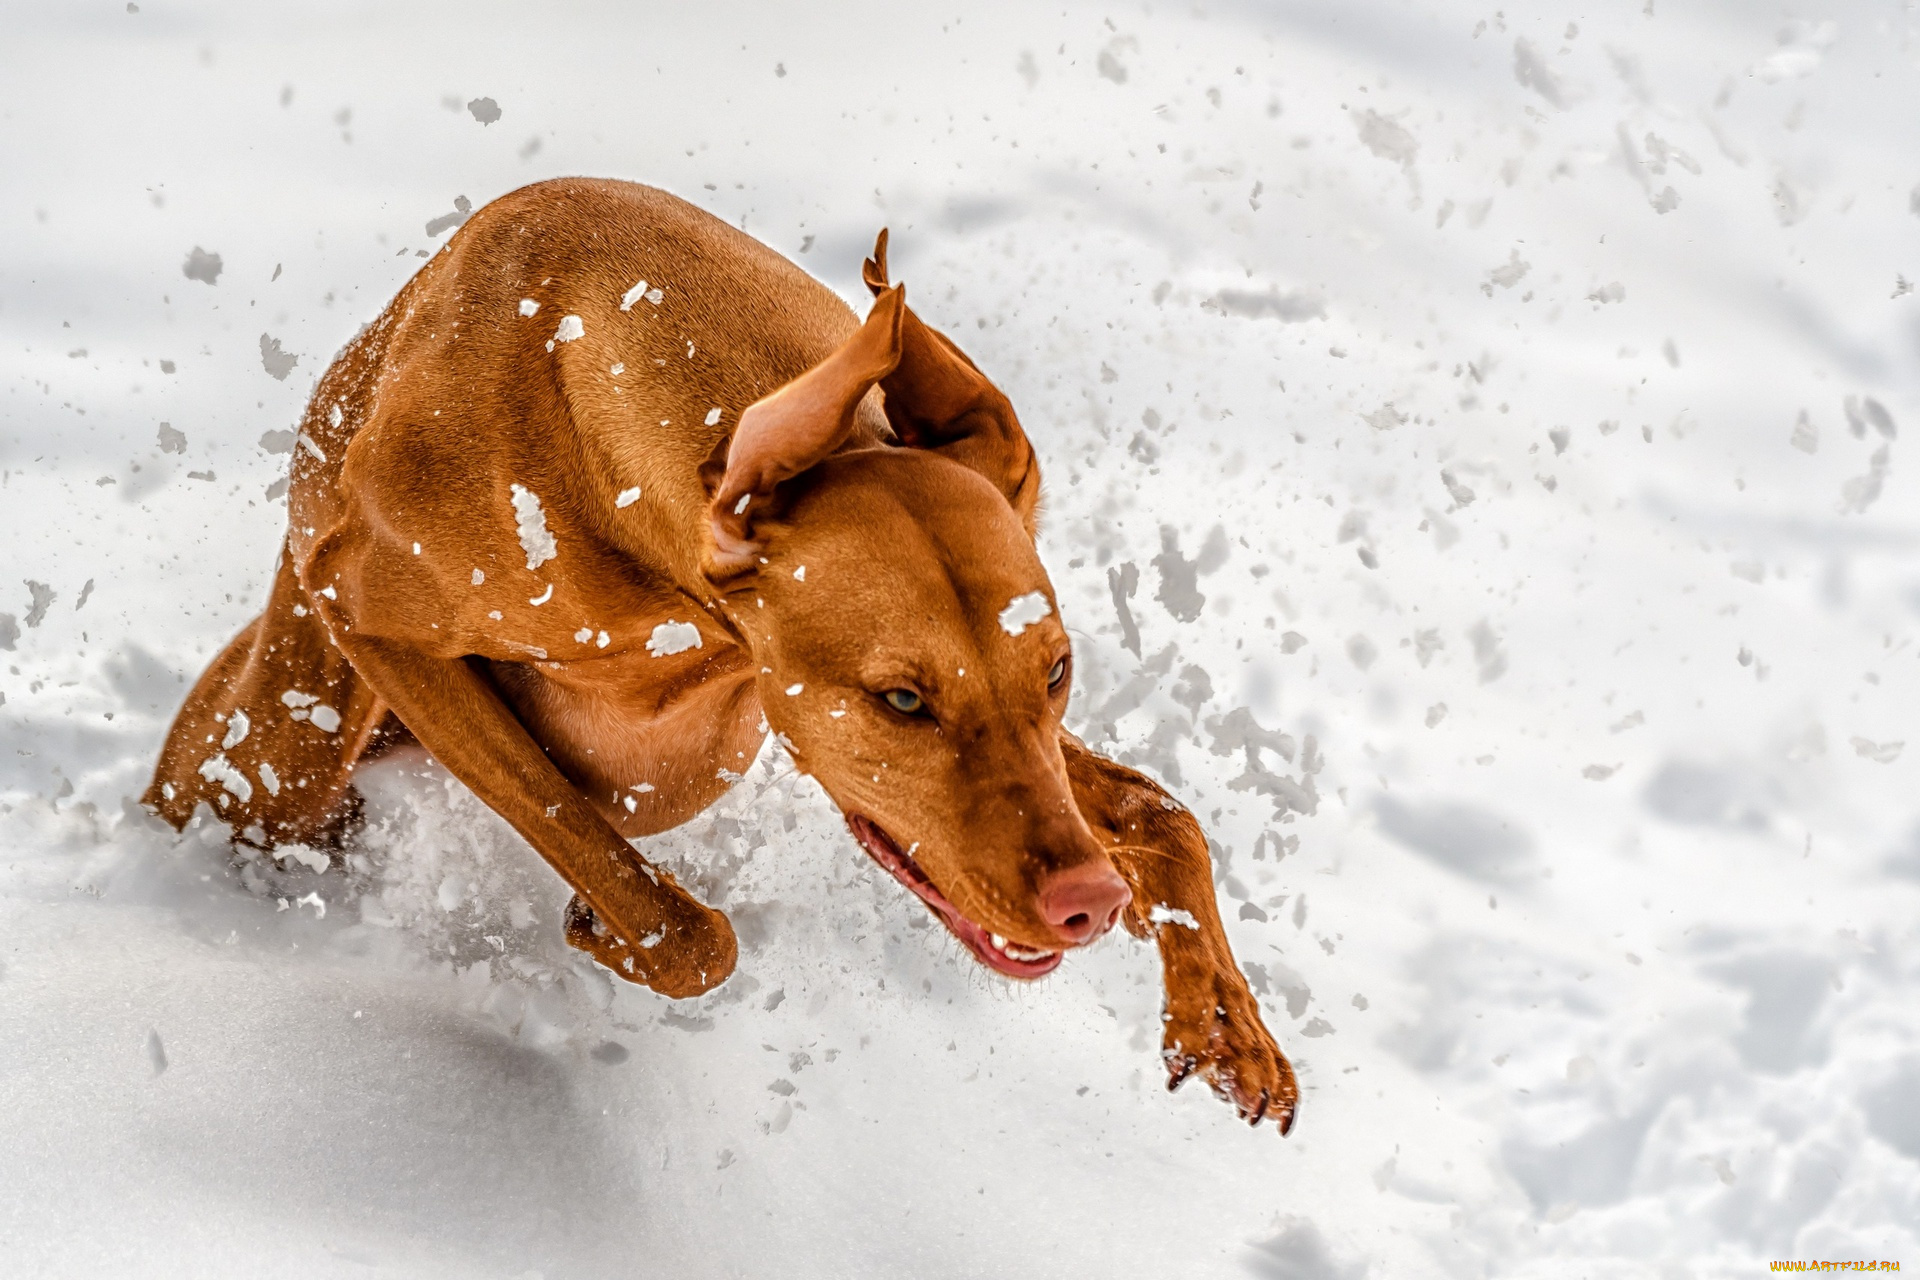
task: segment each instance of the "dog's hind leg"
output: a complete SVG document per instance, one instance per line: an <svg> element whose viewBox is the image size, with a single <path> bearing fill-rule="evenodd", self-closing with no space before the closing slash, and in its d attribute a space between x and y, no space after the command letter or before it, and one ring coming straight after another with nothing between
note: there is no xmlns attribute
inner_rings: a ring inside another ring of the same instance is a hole
<svg viewBox="0 0 1920 1280"><path fill-rule="evenodd" d="M263 613L237 636L199 678L173 723L143 803L176 829L184 828L199 804L206 803L243 840L266 848L285 843L330 844L355 808L349 785L354 764L401 730L397 720L336 647L288 563L282 559Z"/></svg>
<svg viewBox="0 0 1920 1280"><path fill-rule="evenodd" d="M1216 908L1208 842L1195 817L1146 776L1096 754L1063 729L1060 741L1075 801L1133 894L1122 920L1134 936L1154 939L1161 954L1166 998L1163 1049L1171 1089L1197 1073L1253 1123L1273 1118L1284 1135L1291 1127L1299 1096L1293 1070L1260 1018L1258 1005L1234 959Z"/></svg>

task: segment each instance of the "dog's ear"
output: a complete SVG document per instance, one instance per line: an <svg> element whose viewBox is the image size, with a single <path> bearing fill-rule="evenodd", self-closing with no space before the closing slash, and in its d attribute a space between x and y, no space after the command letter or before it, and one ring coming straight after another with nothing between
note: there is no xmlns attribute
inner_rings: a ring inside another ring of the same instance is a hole
<svg viewBox="0 0 1920 1280"><path fill-rule="evenodd" d="M1039 495L1039 472L1032 449L1007 397L949 339L924 324L910 309L903 308L898 366L881 379L886 416L896 436L907 446L937 450L981 473L1004 493L1031 533ZM880 230L872 257L863 262L862 279L877 298L889 289L887 258L888 231Z"/></svg>
<svg viewBox="0 0 1920 1280"><path fill-rule="evenodd" d="M839 348L807 372L745 408L730 439L723 439L699 471L710 493L711 568L717 576L728 576L751 567L761 547L754 537L754 520L771 513L775 487L831 455L850 435L859 401L873 386L896 368L901 357L902 321L906 313L903 286L881 291L863 326Z"/></svg>

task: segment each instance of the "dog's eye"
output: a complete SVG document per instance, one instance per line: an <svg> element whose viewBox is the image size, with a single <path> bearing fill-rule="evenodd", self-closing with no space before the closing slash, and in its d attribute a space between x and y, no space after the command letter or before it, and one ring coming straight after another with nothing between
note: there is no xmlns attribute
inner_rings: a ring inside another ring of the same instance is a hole
<svg viewBox="0 0 1920 1280"><path fill-rule="evenodd" d="M886 692L883 696L891 707L902 714L917 715L924 711L924 702L920 695L908 689L895 689Z"/></svg>
<svg viewBox="0 0 1920 1280"><path fill-rule="evenodd" d="M1067 659L1063 657L1054 664L1048 675L1048 685L1049 689L1057 688L1065 677L1067 668Z"/></svg>

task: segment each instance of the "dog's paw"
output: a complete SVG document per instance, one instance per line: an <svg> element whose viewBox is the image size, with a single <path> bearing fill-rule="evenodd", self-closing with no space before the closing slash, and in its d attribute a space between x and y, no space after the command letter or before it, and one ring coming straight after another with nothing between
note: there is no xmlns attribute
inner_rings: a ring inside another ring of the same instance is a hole
<svg viewBox="0 0 1920 1280"><path fill-rule="evenodd" d="M676 999L700 995L720 984L733 972L737 962L737 940L730 922L723 913L689 902L687 910L649 934L633 940L621 936L600 919L583 899L575 894L568 906L564 925L568 944L589 954L616 975Z"/></svg>
<svg viewBox="0 0 1920 1280"><path fill-rule="evenodd" d="M1217 1095L1235 1106L1241 1118L1256 1126L1264 1119L1274 1120L1283 1136L1291 1130L1298 1106L1298 1089L1293 1070L1260 1018L1257 1004L1238 974L1213 971L1170 986L1164 1019L1163 1058L1169 1071L1168 1088L1170 1092L1194 1075L1206 1080Z"/></svg>

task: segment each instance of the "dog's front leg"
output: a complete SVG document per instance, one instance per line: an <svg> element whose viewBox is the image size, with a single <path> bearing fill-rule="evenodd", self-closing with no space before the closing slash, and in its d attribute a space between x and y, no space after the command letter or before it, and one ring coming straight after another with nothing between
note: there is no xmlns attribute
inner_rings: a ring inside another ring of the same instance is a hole
<svg viewBox="0 0 1920 1280"><path fill-rule="evenodd" d="M551 761L487 681L467 660L431 657L398 643L343 630L337 631L349 660L429 751L484 802L509 821L578 893L592 913L569 910L567 941L590 953L620 976L676 998L697 995L717 985L733 971L737 957L736 940L728 918L696 901L667 874L642 860Z"/></svg>
<svg viewBox="0 0 1920 1280"><path fill-rule="evenodd" d="M1254 1125L1271 1117L1285 1134L1293 1122L1299 1096L1293 1070L1260 1018L1257 1004L1233 957L1217 911L1207 841L1194 816L1147 777L1096 754L1063 729L1061 743L1075 800L1134 895L1123 920L1134 936L1154 938L1162 958L1165 988L1163 1055L1169 1071L1169 1090L1197 1073Z"/></svg>

